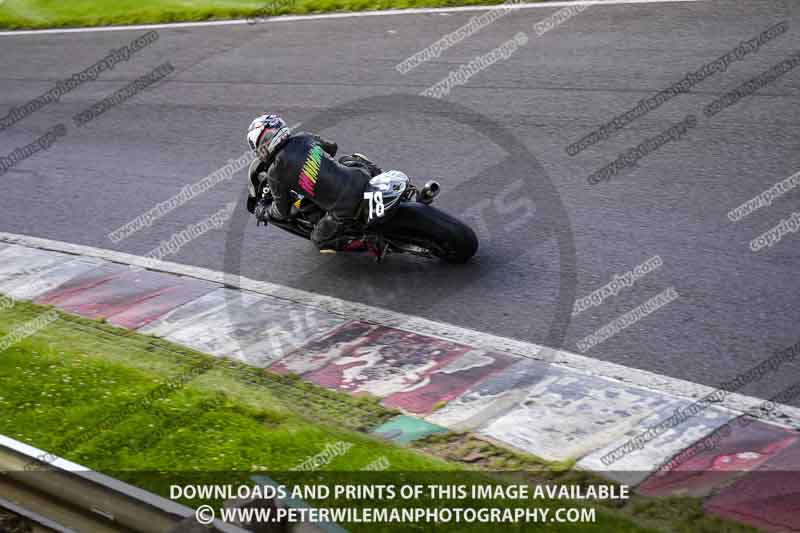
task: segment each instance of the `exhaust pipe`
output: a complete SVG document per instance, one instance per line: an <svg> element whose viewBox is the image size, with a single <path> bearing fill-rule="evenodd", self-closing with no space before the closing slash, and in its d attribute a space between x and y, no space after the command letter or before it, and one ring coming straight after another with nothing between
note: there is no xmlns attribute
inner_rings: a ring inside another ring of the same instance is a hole
<svg viewBox="0 0 800 533"><path fill-rule="evenodd" d="M440 191L440 186L438 182L434 181L428 181L423 187L417 194L417 201L426 205L430 204L438 195Z"/></svg>

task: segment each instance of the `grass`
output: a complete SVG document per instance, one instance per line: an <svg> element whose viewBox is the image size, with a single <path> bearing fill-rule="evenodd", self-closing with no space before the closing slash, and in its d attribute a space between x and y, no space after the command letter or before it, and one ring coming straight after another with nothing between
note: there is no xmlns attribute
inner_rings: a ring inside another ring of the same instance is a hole
<svg viewBox="0 0 800 533"><path fill-rule="evenodd" d="M296 376L281 376L206 355L159 339L59 312L58 320L0 353L0 432L35 446L168 497L170 484L249 484L253 475L266 474L283 484L376 484L571 483L605 482L591 474L572 470L570 463L550 463L514 452L468 434L450 433L432 436L407 447L397 446L364 433L397 414L370 397L355 398L304 382ZM546 524L549 531L641 532L646 531L751 531L704 516L698 500L655 500L636 497L627 502L590 502L598 513L594 524ZM427 497L411 502L364 500L343 502L330 498L310 499L315 505L369 507L525 507L589 507L576 502L446 499ZM12 308L0 310L0 338L48 309L19 301ZM293 473L288 470L335 443L347 443L349 448L312 473ZM432 530L430 524L418 527L346 524L351 531ZM496 531L498 524L477 524L472 527L454 523L436 526L436 531ZM384 472L362 472L364 467L379 460L390 467ZM504 531L529 531L537 528L504 524ZM185 503L221 505L222 500L181 500Z"/></svg>
<svg viewBox="0 0 800 533"><path fill-rule="evenodd" d="M468 5L487 5L501 2L482 0L4 0L0 0L0 27L14 29L157 23L273 16L287 14L301 14L344 11L357 11L394 8L437 7Z"/></svg>
<svg viewBox="0 0 800 533"><path fill-rule="evenodd" d="M226 470L255 464L274 470L284 470L322 449L327 441L355 439L365 454L351 453L336 462L338 468L356 469L381 454L401 452L393 459L410 468L444 468L444 463L368 438L357 430L372 427L396 414L380 406L375 399L351 397L226 360L220 360L156 339L61 313L61 319L2 353L0 360L0 431L49 451L64 452L68 458L105 470L192 469L197 465L187 463L183 452L191 452L204 469ZM35 305L21 302L0 313L0 330L7 332L42 312ZM205 362L211 368L181 386L162 387L166 383ZM142 399L160 386L167 391L145 404ZM140 433L142 427L165 437L158 441ZM205 439L202 450L190 450L199 434ZM119 420L118 424L106 424L106 419ZM254 454L251 448L268 450ZM129 409L138 402L142 409Z"/></svg>

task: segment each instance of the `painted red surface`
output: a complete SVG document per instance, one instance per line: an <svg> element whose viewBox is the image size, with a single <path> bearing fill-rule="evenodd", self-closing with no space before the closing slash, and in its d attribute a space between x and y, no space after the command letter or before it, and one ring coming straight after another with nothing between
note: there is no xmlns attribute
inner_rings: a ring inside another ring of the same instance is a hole
<svg viewBox="0 0 800 533"><path fill-rule="evenodd" d="M706 502L704 509L722 517L746 523L768 531L800 531L800 441L796 441L778 452L761 465L758 469L747 473L734 483L726 487Z"/></svg>
<svg viewBox="0 0 800 533"><path fill-rule="evenodd" d="M412 389L399 392L388 396L382 403L387 406L402 409L412 413L425 414L432 412L437 404L455 399L474 385L501 371L515 362L517 358L504 354L483 352L478 357L485 360L480 364L453 371L442 369L437 372L432 372L421 382L415 385Z"/></svg>
<svg viewBox="0 0 800 533"><path fill-rule="evenodd" d="M468 351L468 347L407 332L381 326L374 326L368 333L346 348L337 359L328 362L319 369L307 373L304 377L324 386L356 393L369 391L382 397L413 387L441 368Z"/></svg>
<svg viewBox="0 0 800 533"><path fill-rule="evenodd" d="M131 329L138 329L158 319L178 307L217 289L219 285L206 281L187 278L176 278L177 284L157 292L141 294L142 298L137 300L124 310L110 317L109 322L119 326Z"/></svg>
<svg viewBox="0 0 800 533"><path fill-rule="evenodd" d="M34 300L37 304L55 305L61 307L63 303L75 298L79 300L82 293L102 285L122 276L131 270L127 267L119 264L109 263L87 272L81 274L75 277L53 289L41 295Z"/></svg>
<svg viewBox="0 0 800 533"><path fill-rule="evenodd" d="M320 385L356 394L368 393L384 398L383 404L416 413L430 413L438 403L452 400L470 387L513 363L517 359L503 354L474 352L467 346L392 328L361 322L351 322L338 328L324 337L306 345L271 366L271 370L282 373L294 372Z"/></svg>
<svg viewBox="0 0 800 533"><path fill-rule="evenodd" d="M292 372L300 375L304 375L325 365L330 361L351 350L362 342L363 337L373 331L377 326L365 322L353 321L344 324L319 339L309 342L285 357L274 363L269 367L272 371L282 374Z"/></svg>
<svg viewBox="0 0 800 533"><path fill-rule="evenodd" d="M674 457L673 461L654 473L637 489L640 493L652 496L681 495L703 497L711 493L713 489L727 485L746 472L756 469L791 445L800 441L800 434L790 430L744 418L738 418L705 439L695 444Z"/></svg>
<svg viewBox="0 0 800 533"><path fill-rule="evenodd" d="M125 327L136 328L140 327L180 305L216 288L215 284L143 270L134 270L124 266L110 264L91 271L77 277L37 298L36 303L51 304L70 312L91 318L107 318L111 322Z"/></svg>

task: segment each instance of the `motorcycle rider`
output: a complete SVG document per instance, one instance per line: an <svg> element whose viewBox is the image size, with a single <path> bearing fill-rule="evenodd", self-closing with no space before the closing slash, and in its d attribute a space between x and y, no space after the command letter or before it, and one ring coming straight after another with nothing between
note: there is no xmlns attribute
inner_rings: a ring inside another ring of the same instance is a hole
<svg viewBox="0 0 800 533"><path fill-rule="evenodd" d="M336 249L339 244L337 238L354 217L357 209L363 199L363 193L370 179L383 171L361 154L341 157L338 162L334 159L338 145L311 133L301 132L294 135L280 116L272 114L258 116L252 121L247 131L247 143L257 156L251 164L249 172L250 185L247 206L261 224L270 220L287 220L301 212L307 212L315 206L325 213L308 217L315 225L311 235L312 242L320 249ZM302 196L311 202L293 201L292 191Z"/></svg>

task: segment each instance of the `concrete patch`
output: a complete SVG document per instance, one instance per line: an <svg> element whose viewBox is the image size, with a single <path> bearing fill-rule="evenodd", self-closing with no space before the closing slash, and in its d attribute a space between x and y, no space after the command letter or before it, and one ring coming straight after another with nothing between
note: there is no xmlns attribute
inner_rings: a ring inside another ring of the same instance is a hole
<svg viewBox="0 0 800 533"><path fill-rule="evenodd" d="M768 531L782 532L791 531L800 531L800 442L795 442L777 453L756 470L749 473L707 501L704 508L712 513L725 518L746 523Z"/></svg>
<svg viewBox="0 0 800 533"><path fill-rule="evenodd" d="M620 438L633 429L654 412L667 406L678 406L678 401L670 397L598 377L585 375L539 361L521 360L481 383L426 419L432 422L456 430L475 430L479 433L504 442L524 451L548 460L577 459Z"/></svg>
<svg viewBox="0 0 800 533"><path fill-rule="evenodd" d="M320 385L357 394L368 393L385 399L382 404L418 413L431 412L438 403L450 400L474 384L511 364L515 359L510 356L472 350L467 346L417 334L364 322L350 322L273 365L271 369L278 372L294 372Z"/></svg>
<svg viewBox="0 0 800 533"><path fill-rule="evenodd" d="M32 300L45 293L50 291L76 277L97 268L106 262L102 260L88 257L78 257L51 265L46 268L26 276L22 276L11 282L0 284L0 292L4 292L14 298L22 300Z"/></svg>
<svg viewBox="0 0 800 533"><path fill-rule="evenodd" d="M528 389L545 378L551 367L547 363L525 359L521 359L507 368L472 388L427 418L431 422L456 430L473 430L510 411L525 399Z"/></svg>
<svg viewBox="0 0 800 533"><path fill-rule="evenodd" d="M312 308L250 293L221 288L209 293L178 308L140 331L163 337L171 341L222 357L234 358L258 367L264 367L311 339L343 323L344 319Z"/></svg>
<svg viewBox="0 0 800 533"><path fill-rule="evenodd" d="M417 418L404 415L400 415L390 420L373 430L373 433L392 442L404 444L437 433L443 433L447 431L446 429Z"/></svg>
<svg viewBox="0 0 800 533"><path fill-rule="evenodd" d="M202 296L177 308L139 330L144 333L164 338L168 338L181 329L190 327L210 316L223 310L229 295L226 290L218 289ZM242 298L248 298L244 293Z"/></svg>
<svg viewBox="0 0 800 533"><path fill-rule="evenodd" d="M690 401L665 397L662 401L661 408L637 423L617 439L578 462L578 467L604 472L606 476L629 485L638 485L656 469L681 451L707 436L724 424L732 420L736 415L730 411L709 407L675 426L667 429L648 442L640 449L635 449L610 464L605 464L601 459L627 442L675 415L676 409L684 409L693 404Z"/></svg>
<svg viewBox="0 0 800 533"><path fill-rule="evenodd" d="M70 260L75 257L60 253L11 245L0 251L0 291L7 294L14 289L25 280L59 264Z"/></svg>
<svg viewBox="0 0 800 533"><path fill-rule="evenodd" d="M800 434L794 431L742 417L740 417L719 429L709 436L677 454L671 461L660 470L655 472L637 489L640 493L650 496L683 496L704 497L709 495L713 489L727 485L745 472L756 469L789 446L800 441Z"/></svg>
<svg viewBox="0 0 800 533"><path fill-rule="evenodd" d="M479 429L479 433L486 435L548 460L577 459L620 438L630 432L636 433L642 421L658 409L669 406L673 409L679 405L675 399L654 392L631 387L601 378L579 374L559 368L551 367L540 382L529 388L521 402L506 414L498 417Z"/></svg>

